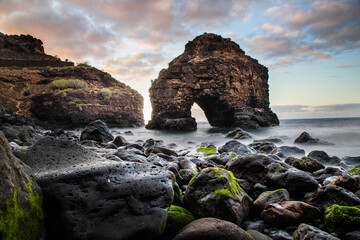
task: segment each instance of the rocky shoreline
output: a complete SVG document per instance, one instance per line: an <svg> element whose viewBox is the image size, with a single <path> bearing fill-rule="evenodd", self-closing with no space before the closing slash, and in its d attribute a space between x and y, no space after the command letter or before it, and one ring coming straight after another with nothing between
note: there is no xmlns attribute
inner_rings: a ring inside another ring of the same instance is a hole
<svg viewBox="0 0 360 240"><path fill-rule="evenodd" d="M228 140L223 146L215 146L209 143L195 143L187 149L175 150L159 139L129 142L125 139L129 132L114 135L102 121L92 122L78 133L59 129L46 132L26 118L2 112L1 117L1 156L0 169L1 175L0 234L3 240L13 236L18 239L238 239L360 239L360 157L337 158L328 156L324 151L312 151L307 156L301 148L290 146L279 146L280 138L257 140L247 146L240 142L250 136L246 131L238 129L228 133ZM316 144L320 146L332 144L303 133L295 141L301 144Z"/></svg>

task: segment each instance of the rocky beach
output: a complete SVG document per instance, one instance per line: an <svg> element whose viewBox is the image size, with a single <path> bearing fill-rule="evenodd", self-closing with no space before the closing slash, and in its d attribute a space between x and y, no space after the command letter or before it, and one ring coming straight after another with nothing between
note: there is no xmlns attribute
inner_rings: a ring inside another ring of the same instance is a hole
<svg viewBox="0 0 360 240"><path fill-rule="evenodd" d="M200 239L297 240L335 239L351 240L360 239L360 155L346 156L327 151L332 148L337 149L339 143L330 139L322 139L305 129L299 129L295 136L287 131L274 135L261 133L261 127L279 128L279 120L269 107L267 68L245 54L236 43L215 34L204 34L187 43L184 53L170 62L169 68L161 72L150 88L150 95L153 106L152 119L144 129L143 99L137 91L116 80L107 73L85 64L76 66L53 58L45 54L41 41L30 36L17 36L1 35L0 47L3 64L0 70L0 239L65 239L88 240L92 239L113 240L117 239L182 240ZM197 102L204 110L210 125L205 135L200 135L201 127L191 115L191 105ZM48 66L42 66L44 60L50 62ZM352 126L358 127L357 118Z"/></svg>

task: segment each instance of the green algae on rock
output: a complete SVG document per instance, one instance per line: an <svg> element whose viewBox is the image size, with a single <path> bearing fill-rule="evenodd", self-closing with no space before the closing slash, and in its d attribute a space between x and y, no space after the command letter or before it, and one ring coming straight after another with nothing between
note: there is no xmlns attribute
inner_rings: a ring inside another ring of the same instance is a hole
<svg viewBox="0 0 360 240"><path fill-rule="evenodd" d="M326 209L325 211L324 220L326 228L331 232L345 232L349 231L356 230L359 228L360 224L360 205L356 206L343 206L335 204Z"/></svg>
<svg viewBox="0 0 360 240"><path fill-rule="evenodd" d="M325 168L326 167L317 160L307 157L303 157L300 159L293 157L288 157L284 162L298 169L305 171L312 172Z"/></svg>
<svg viewBox="0 0 360 240"><path fill-rule="evenodd" d="M28 179L28 185L27 189L28 193L29 206L30 206L28 210L24 209L18 204L17 190L15 187L13 194L13 198L7 199L6 202L6 210L4 215L0 217L0 234L4 240L14 240L23 239L30 240L34 239L35 240L40 238L43 230L43 226L44 216L42 209L42 205L43 199L39 194L34 195L32 188L32 183L30 179Z"/></svg>
<svg viewBox="0 0 360 240"><path fill-rule="evenodd" d="M191 222L195 220L194 216L189 211L182 207L174 205L171 205L168 211L167 221L165 229L164 236L167 236L168 238L172 238L184 227Z"/></svg>
<svg viewBox="0 0 360 240"><path fill-rule="evenodd" d="M348 171L348 173L352 174L353 175L360 175L360 164L356 166Z"/></svg>
<svg viewBox="0 0 360 240"><path fill-rule="evenodd" d="M199 148L198 147L197 152L201 153L200 152L204 154L204 156L210 156L216 153L216 148L214 147L209 147L205 148Z"/></svg>

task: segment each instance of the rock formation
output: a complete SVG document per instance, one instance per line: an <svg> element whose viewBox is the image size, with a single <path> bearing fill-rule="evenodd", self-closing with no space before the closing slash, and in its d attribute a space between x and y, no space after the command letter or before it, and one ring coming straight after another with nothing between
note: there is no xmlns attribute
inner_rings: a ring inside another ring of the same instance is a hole
<svg viewBox="0 0 360 240"><path fill-rule="evenodd" d="M195 120L191 115L191 107L195 102L202 108L210 124L217 127L238 127L255 128L261 126L279 125L278 117L269 109L268 80L268 69L244 53L237 44L218 35L205 33L186 44L184 53L169 63L169 68L161 71L158 78L153 82L149 91L153 110L151 119L146 128L155 129L176 129L180 130L197 129Z"/></svg>
<svg viewBox="0 0 360 240"><path fill-rule="evenodd" d="M143 98L138 92L111 77L110 74L89 66L76 66L51 67L53 62L60 63L66 63L59 60L55 61L47 58L55 58L44 53L41 40L28 36L10 36L0 34L0 61L10 61L17 66L3 67L0 63L0 105L5 109L17 114L36 120L41 124L68 128L77 127L82 127L95 120L99 119L114 127L129 127L140 126L144 124L143 115ZM76 83L81 83L83 86L57 86L54 82L59 80L68 83L72 81ZM7 53L10 60L5 60L1 57L3 53ZM25 61L27 68L23 67Z"/></svg>

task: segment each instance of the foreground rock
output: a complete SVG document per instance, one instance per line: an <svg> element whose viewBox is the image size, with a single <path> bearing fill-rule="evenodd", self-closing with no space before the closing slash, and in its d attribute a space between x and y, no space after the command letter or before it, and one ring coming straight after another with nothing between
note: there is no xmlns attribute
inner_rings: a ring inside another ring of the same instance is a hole
<svg viewBox="0 0 360 240"><path fill-rule="evenodd" d="M113 135L110 132L110 131L105 123L100 120L95 120L97 121L92 122L85 127L81 133L80 138L81 142L83 140L91 140L102 143L106 143L114 139Z"/></svg>
<svg viewBox="0 0 360 240"><path fill-rule="evenodd" d="M75 143L47 137L41 140L28 150L25 162L31 166L38 182L44 193L44 207L48 214L47 225L47 239L156 239L161 235L167 216L167 211L172 202L174 175L170 172L153 165L129 162L117 162L101 158L96 154Z"/></svg>
<svg viewBox="0 0 360 240"><path fill-rule="evenodd" d="M273 113L269 107L268 84L268 70L254 59L245 55L244 51L235 43L218 35L205 33L186 44L184 53L169 63L169 68L161 71L149 90L153 109L151 121L147 124L147 128L156 129L196 129L195 119L191 117L191 107L195 102L203 109L210 125L220 127L238 127L255 128L261 126L279 125L278 117Z"/></svg>
<svg viewBox="0 0 360 240"><path fill-rule="evenodd" d="M360 222L360 206L342 206L335 204L326 209L325 214L325 225L330 232L337 232L344 233L359 230Z"/></svg>
<svg viewBox="0 0 360 240"><path fill-rule="evenodd" d="M317 239L322 240L340 240L340 239L336 237L313 226L306 224L302 223L302 225L301 223L295 232L294 232L292 240L315 240Z"/></svg>
<svg viewBox="0 0 360 240"><path fill-rule="evenodd" d="M43 237L44 229L44 217L42 209L42 193L40 188L31 175L31 169L16 158L12 153L9 145L3 133L0 130L0 214L0 239L40 239Z"/></svg>
<svg viewBox="0 0 360 240"><path fill-rule="evenodd" d="M201 171L189 184L184 195L184 201L185 207L193 213L195 217L199 218L206 217L214 217L233 222L239 225L247 216L249 212L252 200L239 185L236 179L231 172L220 168L206 168Z"/></svg>
<svg viewBox="0 0 360 240"><path fill-rule="evenodd" d="M265 220L269 224L278 227L282 227L295 226L303 222L311 221L321 217L321 213L320 209L300 201L284 201L282 202L274 203L267 205L260 217Z"/></svg>
<svg viewBox="0 0 360 240"><path fill-rule="evenodd" d="M191 223L184 228L179 233L173 240L199 240L203 239L210 240L217 240L221 239L232 240L253 240L250 234L245 231L234 223L214 218L204 218L195 221Z"/></svg>

